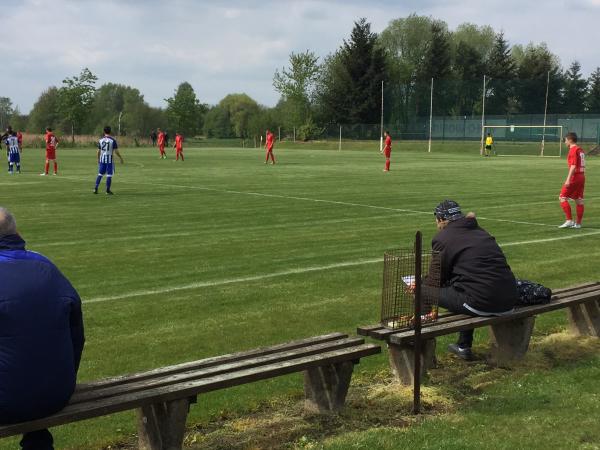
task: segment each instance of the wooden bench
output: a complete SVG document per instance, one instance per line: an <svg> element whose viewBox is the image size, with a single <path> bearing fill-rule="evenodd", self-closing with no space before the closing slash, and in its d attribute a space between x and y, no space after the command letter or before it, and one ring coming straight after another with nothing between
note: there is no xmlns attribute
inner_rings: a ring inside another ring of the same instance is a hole
<svg viewBox="0 0 600 450"><path fill-rule="evenodd" d="M177 449L181 448L184 436L186 419L190 404L195 403L198 394L298 372L304 372L305 408L313 412L324 413L338 411L344 404L354 366L361 358L380 353L380 345L365 344L363 338L334 333L278 345L239 353L224 355L124 376L115 377L78 385L68 405L61 411L49 417L22 423L0 426L0 437L10 436L137 408L139 444L140 449L156 450Z"/></svg>
<svg viewBox="0 0 600 450"><path fill-rule="evenodd" d="M546 312L567 308L571 329L576 335L600 337L600 281L554 291L554 295L548 304L518 307L512 314L500 317L475 317L450 313L441 314L436 323L424 325L422 330L421 375L435 366L436 337L489 325L491 329L491 360L499 366L509 367L511 363L523 357L527 352L536 316ZM400 331L387 328L379 324L358 328L358 334L388 342L390 366L397 380L405 384L414 384L414 365L415 357L413 348L414 330Z"/></svg>

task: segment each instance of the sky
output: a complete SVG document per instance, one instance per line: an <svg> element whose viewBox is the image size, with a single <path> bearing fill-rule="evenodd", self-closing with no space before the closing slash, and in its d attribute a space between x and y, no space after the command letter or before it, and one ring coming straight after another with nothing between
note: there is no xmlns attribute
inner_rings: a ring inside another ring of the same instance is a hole
<svg viewBox="0 0 600 450"><path fill-rule="evenodd" d="M202 103L215 104L227 94L245 92L262 104L272 106L279 98L272 85L274 71L286 65L290 52L301 52L310 49L322 58L336 50L349 35L355 20L366 17L375 32L381 32L391 20L415 13L446 21L452 30L464 22L493 26L496 31L503 30L510 45L545 42L566 67L574 60L579 61L586 76L600 64L597 44L600 40L600 27L596 24L600 13L600 0L548 0L535 2L522 0L263 0L195 0L0 0L3 19L0 47L4 62L0 75L0 96L10 97L24 114L29 111L41 93L50 86L59 86L65 77L76 75L86 66L99 77L98 86L109 81L137 87L150 105L163 107L181 81L190 81Z"/></svg>

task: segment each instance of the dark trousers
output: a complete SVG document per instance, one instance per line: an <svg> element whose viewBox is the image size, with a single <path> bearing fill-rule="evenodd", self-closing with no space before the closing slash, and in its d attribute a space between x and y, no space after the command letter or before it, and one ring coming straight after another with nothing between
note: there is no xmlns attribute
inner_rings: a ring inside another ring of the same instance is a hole
<svg viewBox="0 0 600 450"><path fill-rule="evenodd" d="M53 438L51 433L47 429L25 433L20 443L22 450L54 450L53 443Z"/></svg>
<svg viewBox="0 0 600 450"><path fill-rule="evenodd" d="M451 286L440 289L439 306L443 307L452 312L458 314L463 314L473 316L477 316L463 306L467 303L468 297L463 293ZM460 332L457 344L462 348L472 347L474 331L473 329Z"/></svg>

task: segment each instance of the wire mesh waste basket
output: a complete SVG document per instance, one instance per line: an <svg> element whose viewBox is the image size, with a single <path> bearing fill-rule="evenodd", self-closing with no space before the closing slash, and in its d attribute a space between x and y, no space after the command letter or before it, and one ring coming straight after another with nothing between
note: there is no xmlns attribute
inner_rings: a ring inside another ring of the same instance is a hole
<svg viewBox="0 0 600 450"><path fill-rule="evenodd" d="M390 250L384 253L384 266L381 313L381 323L384 327L392 329L410 329L415 327L415 296L417 283L421 283L421 323L426 324L436 322L438 315L438 307L441 269L439 252L430 251L422 252L419 259L414 248ZM421 276L418 281L415 277L418 263L421 265Z"/></svg>

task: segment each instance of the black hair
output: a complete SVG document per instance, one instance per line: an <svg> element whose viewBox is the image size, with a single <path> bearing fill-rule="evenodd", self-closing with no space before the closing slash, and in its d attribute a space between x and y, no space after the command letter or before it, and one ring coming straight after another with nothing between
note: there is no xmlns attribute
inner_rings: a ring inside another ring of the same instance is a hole
<svg viewBox="0 0 600 450"><path fill-rule="evenodd" d="M574 132L570 132L566 134L565 139L569 139L570 140L574 143L577 143L578 139L577 134Z"/></svg>
<svg viewBox="0 0 600 450"><path fill-rule="evenodd" d="M111 132L111 127L109 126L105 126L103 130L105 134L110 134Z"/></svg>
<svg viewBox="0 0 600 450"><path fill-rule="evenodd" d="M52 132L52 128L50 127L46 127L46 131L51 132Z"/></svg>

